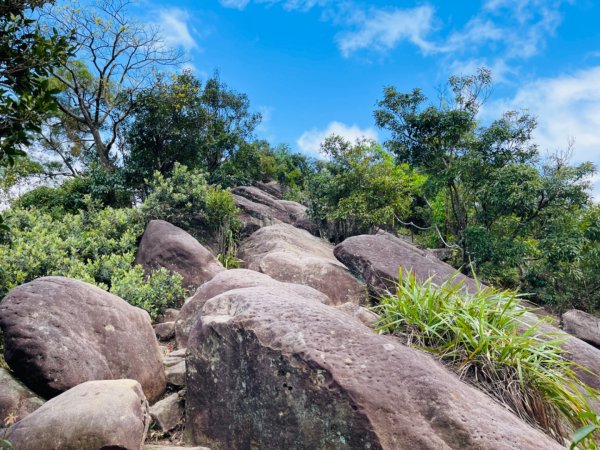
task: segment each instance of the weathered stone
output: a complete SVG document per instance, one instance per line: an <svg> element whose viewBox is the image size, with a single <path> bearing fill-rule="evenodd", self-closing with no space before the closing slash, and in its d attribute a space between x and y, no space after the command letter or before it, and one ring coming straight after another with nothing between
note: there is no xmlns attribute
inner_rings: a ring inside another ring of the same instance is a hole
<svg viewBox="0 0 600 450"><path fill-rule="evenodd" d="M167 356L163 358L163 363L165 367L170 367L180 363L180 362L185 361L185 354L183 357L179 356L175 356L167 355Z"/></svg>
<svg viewBox="0 0 600 450"><path fill-rule="evenodd" d="M579 310L575 310L574 309L563 313L562 318L564 331L588 343L597 347L600 347L600 319L592 315Z"/></svg>
<svg viewBox="0 0 600 450"><path fill-rule="evenodd" d="M344 449L352 448L389 449L556 449L562 447L545 435L529 426L481 392L463 382L428 355L401 345L395 338L379 335L336 309L291 293L264 287L254 287L227 292L207 301L189 339L186 410L186 424L194 444L210 446L215 449L245 448Z"/></svg>
<svg viewBox="0 0 600 450"><path fill-rule="evenodd" d="M163 432L168 432L175 428L183 419L185 414L184 407L184 401L179 393L174 393L170 395L152 405L149 410L151 416L159 425Z"/></svg>
<svg viewBox="0 0 600 450"><path fill-rule="evenodd" d="M168 383L174 386L181 387L186 386L186 361L182 360L181 362L165 368L166 377Z"/></svg>
<svg viewBox="0 0 600 450"><path fill-rule="evenodd" d="M405 272L412 271L421 282L431 276L434 283L440 284L456 274L456 281L462 281L468 291L476 291L478 286L475 281L461 274L457 274L455 269L437 259L430 252L419 249L405 242L386 233L375 235L364 235L348 238L335 248L334 253L337 258L348 266L355 275L366 281L372 293L376 294L388 290L395 293L395 286L398 281L400 268ZM531 325L540 323L540 329L553 338L563 336L567 339L561 346L567 353L568 358L588 369L592 372L576 369L580 379L593 388L600 389L600 350L576 338L569 336L557 328L543 322L534 314L528 313L524 317Z"/></svg>
<svg viewBox="0 0 600 450"><path fill-rule="evenodd" d="M175 322L165 322L159 323L154 325L154 330L157 337L160 341L167 341L175 337Z"/></svg>
<svg viewBox="0 0 600 450"><path fill-rule="evenodd" d="M178 349L173 351L167 356L174 357L178 357L185 358L187 349L185 348L180 348Z"/></svg>
<svg viewBox="0 0 600 450"><path fill-rule="evenodd" d="M207 447L202 447L196 446L192 447L184 446L186 447L181 446L159 445L144 445L142 449L143 450L211 450Z"/></svg>
<svg viewBox="0 0 600 450"><path fill-rule="evenodd" d="M163 220L152 220L148 225L141 240L136 257L136 263L141 264L148 273L162 267L182 275L184 286L194 289L198 287L221 271L225 270L209 250L208 250L189 234L183 230Z"/></svg>
<svg viewBox="0 0 600 450"><path fill-rule="evenodd" d="M140 382L147 397L152 401L161 395L166 385L161 355L148 313L97 287L81 281L62 277L44 277L20 286L9 292L0 305L0 326L4 332L5 359L16 376L35 392L46 398L52 397L86 381L131 378Z"/></svg>
<svg viewBox="0 0 600 450"><path fill-rule="evenodd" d="M256 187L265 192L278 199L283 199L283 191L281 186L277 181L261 182L259 181L254 183Z"/></svg>
<svg viewBox="0 0 600 450"><path fill-rule="evenodd" d="M366 282L371 292L376 295L389 290L394 290L399 276L399 269L413 272L420 282L432 277L435 284L440 284L452 276L456 276L456 281L462 281L469 290L476 290L476 283L471 279L459 273L451 266L439 260L430 252L418 248L400 239L386 233L374 235L363 235L351 237L336 246L334 252L335 257L347 266L353 274Z"/></svg>
<svg viewBox="0 0 600 450"><path fill-rule="evenodd" d="M138 450L142 447L150 422L147 402L138 381L126 380L94 381L85 382L50 400L37 410L9 428L7 438L12 443L14 450L76 450L109 449Z"/></svg>
<svg viewBox="0 0 600 450"><path fill-rule="evenodd" d="M274 289L286 289L291 290L302 296L327 304L331 303L330 299L324 294L308 286L298 284L284 283L275 280L267 275L252 270L242 269L233 269L218 274L211 280L199 288L192 298L187 300L182 308L178 319L175 326L177 343L178 347L186 347L189 334L197 319L198 315L206 301L224 292L240 288L259 286L273 286Z"/></svg>
<svg viewBox="0 0 600 450"><path fill-rule="evenodd" d="M264 273L279 281L308 285L326 294L334 305L350 302L357 304L366 303L366 291L363 287L344 265L337 261L333 255L333 248L329 243L291 225L279 224L260 229L243 242L239 250L240 257L244 262L246 268Z"/></svg>
<svg viewBox="0 0 600 450"><path fill-rule="evenodd" d="M344 312L368 327L373 327L380 317L378 315L364 307L348 302L343 304L336 307L339 310Z"/></svg>
<svg viewBox="0 0 600 450"><path fill-rule="evenodd" d="M180 310L178 309L172 308L168 308L157 318L157 323L171 322L175 322L177 320Z"/></svg>
<svg viewBox="0 0 600 450"><path fill-rule="evenodd" d="M33 412L44 404L44 400L29 389L19 381L6 369L0 368L0 424L4 424L7 419L16 422Z"/></svg>

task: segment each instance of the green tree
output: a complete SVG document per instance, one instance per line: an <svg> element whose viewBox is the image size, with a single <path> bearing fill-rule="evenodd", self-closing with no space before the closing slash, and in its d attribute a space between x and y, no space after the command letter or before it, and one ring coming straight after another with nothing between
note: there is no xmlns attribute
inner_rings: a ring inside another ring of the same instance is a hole
<svg viewBox="0 0 600 450"><path fill-rule="evenodd" d="M333 240L338 241L352 235L371 231L377 228L395 230L399 218L405 218L410 212L412 202L425 178L410 170L408 166L396 164L393 157L385 151L374 141L364 140L352 144L339 136L331 136L322 144L322 151L329 159L311 180L309 191L309 211L311 216L327 228L327 232Z"/></svg>
<svg viewBox="0 0 600 450"><path fill-rule="evenodd" d="M125 133L128 150L126 165L133 184L139 186L156 171L168 176L176 162L207 171L210 182L223 180L233 168L244 166L243 156L250 158L257 153L248 143L261 118L259 114L251 113L247 96L231 90L215 75L202 84L188 71L168 79L164 78L154 87L141 92L138 96L134 110L135 116ZM219 168L228 162L230 167L219 173Z"/></svg>

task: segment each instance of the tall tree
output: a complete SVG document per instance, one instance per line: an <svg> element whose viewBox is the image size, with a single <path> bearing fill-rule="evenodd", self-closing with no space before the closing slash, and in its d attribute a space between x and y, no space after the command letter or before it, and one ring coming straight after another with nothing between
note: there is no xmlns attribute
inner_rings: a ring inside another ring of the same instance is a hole
<svg viewBox="0 0 600 450"><path fill-rule="evenodd" d="M100 166L109 173L115 170L120 156L115 148L121 127L131 114L137 93L153 84L158 67L177 64L181 59L180 53L165 46L158 28L132 21L128 16L129 1L124 0L101 0L88 7L66 6L48 8L42 18L46 26L60 30L74 29L76 45L74 56L52 72L61 89L58 101L61 113L72 122L72 129L81 135L80 142L88 142Z"/></svg>

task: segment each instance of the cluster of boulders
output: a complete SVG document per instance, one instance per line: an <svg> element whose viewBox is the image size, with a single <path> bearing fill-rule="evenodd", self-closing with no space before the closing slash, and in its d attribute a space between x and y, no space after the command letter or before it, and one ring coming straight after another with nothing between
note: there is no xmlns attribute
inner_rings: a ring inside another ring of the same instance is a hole
<svg viewBox="0 0 600 450"><path fill-rule="evenodd" d="M234 189L247 229L257 228L239 247L244 269L225 270L211 253L186 232L164 221L151 221L141 241L136 260L148 270L165 267L181 274L193 293L180 310L167 310L155 325L146 312L90 284L62 277L45 277L15 288L0 302L0 325L4 336L5 358L11 370L0 370L0 419L12 422L5 434L16 449L142 449L150 427L168 436L177 434L190 445L201 445L216 449L444 449L550 449L562 446L456 376L428 354L406 346L393 337L379 335L371 328L378 317L366 308L371 295L394 289L401 268L442 283L455 271L432 254L385 233L352 237L335 247L311 234L301 205L281 200L274 184ZM574 337L564 344L573 359L600 372L600 350ZM597 375L586 373L586 382L600 388ZM468 290L476 286L472 279L460 276Z"/></svg>

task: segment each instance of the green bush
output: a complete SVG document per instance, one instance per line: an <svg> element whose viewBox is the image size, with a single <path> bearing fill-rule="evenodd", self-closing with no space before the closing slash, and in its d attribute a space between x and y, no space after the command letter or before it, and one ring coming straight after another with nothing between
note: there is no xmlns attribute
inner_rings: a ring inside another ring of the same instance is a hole
<svg viewBox="0 0 600 450"><path fill-rule="evenodd" d="M597 396L598 392L590 388L578 379L575 373L579 366L565 358L560 345L565 338L544 336L538 324L524 327L524 316L528 311L520 305L520 297L512 292L483 288L474 293L466 293L463 285L454 278L438 286L428 280L420 284L412 273L400 274L402 280L397 287L397 294L383 297L376 311L382 316L377 326L380 331L399 335L409 344L431 352L456 371L460 377L476 385L527 422L544 430L559 442L571 431L592 421L587 396Z"/></svg>
<svg viewBox="0 0 600 450"><path fill-rule="evenodd" d="M0 299L12 288L40 277L51 275L67 276L89 282L120 296L133 305L143 307L154 317L168 306L173 306L184 298L180 275L158 271L145 279L141 266L133 266L137 242L144 230L141 214L136 209L115 209L111 208L97 209L88 197L85 209L75 214L66 214L58 219L44 210L11 209L5 216L10 230L4 234L0 243Z"/></svg>
<svg viewBox="0 0 600 450"><path fill-rule="evenodd" d="M165 220L187 231L203 243L215 244L219 253L227 252L231 244L231 238L238 230L240 226L237 216L238 212L231 193L218 187L208 185L203 172L196 170L190 170L185 166L176 163L171 177L165 178L160 172L155 172L151 187L151 193L140 208L145 220L160 219Z"/></svg>

